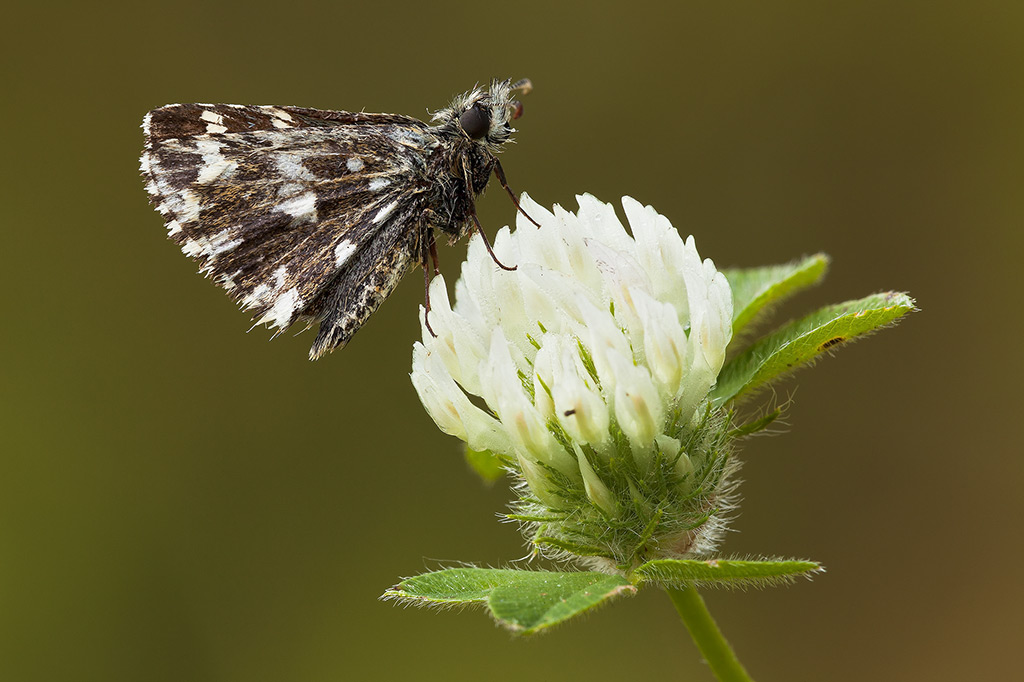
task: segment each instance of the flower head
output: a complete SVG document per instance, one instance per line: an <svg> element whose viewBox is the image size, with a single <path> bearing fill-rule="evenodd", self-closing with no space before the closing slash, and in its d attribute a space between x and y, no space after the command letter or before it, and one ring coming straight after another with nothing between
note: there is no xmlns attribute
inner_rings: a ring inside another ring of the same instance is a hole
<svg viewBox="0 0 1024 682"><path fill-rule="evenodd" d="M513 272L497 268L478 236L472 239L451 306L443 277L435 277L430 287L430 332L424 324L422 341L414 346L412 381L427 411L442 430L465 441L472 450L493 452L523 481L512 518L522 521L535 547L548 555L590 557L593 564L626 569L648 558L700 555L714 547L725 505L729 470L727 418L713 410L708 398L724 362L732 328L732 297L728 282L710 260L700 260L692 236L684 241L666 218L626 196L622 203L632 234L625 231L612 206L584 194L575 215L556 205L550 213L524 195L521 205L542 226L538 229L520 216L516 231L500 230L493 249L500 262L517 266Z"/></svg>

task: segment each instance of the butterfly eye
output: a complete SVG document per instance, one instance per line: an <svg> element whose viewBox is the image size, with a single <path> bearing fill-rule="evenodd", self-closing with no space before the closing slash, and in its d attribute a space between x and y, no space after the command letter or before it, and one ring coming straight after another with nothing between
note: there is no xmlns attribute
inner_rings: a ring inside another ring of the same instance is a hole
<svg viewBox="0 0 1024 682"><path fill-rule="evenodd" d="M471 139L480 139L486 134L490 126L490 117L489 112L478 104L475 104L460 115L459 124Z"/></svg>

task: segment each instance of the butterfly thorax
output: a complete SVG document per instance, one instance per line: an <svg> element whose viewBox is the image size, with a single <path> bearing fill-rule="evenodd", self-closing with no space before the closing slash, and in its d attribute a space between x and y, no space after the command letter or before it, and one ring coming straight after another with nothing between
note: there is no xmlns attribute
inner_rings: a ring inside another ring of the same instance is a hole
<svg viewBox="0 0 1024 682"><path fill-rule="evenodd" d="M494 166L494 157L480 143L453 135L440 131L440 143L428 160L427 173L433 185L429 209L433 213L427 216L428 225L446 234L453 243L467 235L472 229L471 216L473 199L484 191Z"/></svg>
<svg viewBox="0 0 1024 682"><path fill-rule="evenodd" d="M429 129L439 142L437 149L431 154L429 175L436 181L441 177L434 207L435 216L431 225L448 235L453 242L467 235L471 227L472 200L484 191L495 165L495 156L515 131L510 125L513 109L509 82L495 81L488 90L475 89L455 98L450 106L433 114L433 120L439 124Z"/></svg>

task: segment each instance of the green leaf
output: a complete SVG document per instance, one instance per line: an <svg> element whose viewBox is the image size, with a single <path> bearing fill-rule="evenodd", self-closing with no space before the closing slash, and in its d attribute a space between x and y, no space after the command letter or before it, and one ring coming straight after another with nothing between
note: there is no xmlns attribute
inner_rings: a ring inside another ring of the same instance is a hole
<svg viewBox="0 0 1024 682"><path fill-rule="evenodd" d="M786 264L744 269L727 269L723 270L732 290L734 310L733 315L733 335L737 335L755 319L766 307L780 302L798 291L816 284L824 277L829 261L828 255L820 253Z"/></svg>
<svg viewBox="0 0 1024 682"><path fill-rule="evenodd" d="M440 604L457 604L477 602L485 602L491 591L507 581L501 569L455 568L426 573L406 579L384 594L384 598L394 598L402 600L410 600L417 605Z"/></svg>
<svg viewBox="0 0 1024 682"><path fill-rule="evenodd" d="M708 587L737 587L756 586L760 587L792 582L798 577L808 577L824 570L818 563L809 561L770 559L753 561L741 560L666 560L649 561L635 569L633 576L641 581L676 587L691 583Z"/></svg>
<svg viewBox="0 0 1024 682"><path fill-rule="evenodd" d="M823 308L799 320L790 323L753 343L750 347L725 363L712 395L716 405L737 399L796 369L841 344L890 324L915 309L913 299L903 293L886 292Z"/></svg>
<svg viewBox="0 0 1024 682"><path fill-rule="evenodd" d="M500 458L489 450L480 451L476 451L466 446L465 456L466 462L474 471L478 475L487 483L492 483L502 477L505 472L503 463Z"/></svg>
<svg viewBox="0 0 1024 682"><path fill-rule="evenodd" d="M500 624L518 634L531 634L587 612L616 596L636 593L636 588L624 577L593 572L554 572L505 569L453 568L419 575L405 580L384 594L384 598L395 599L408 604L426 606L442 606L483 604Z"/></svg>

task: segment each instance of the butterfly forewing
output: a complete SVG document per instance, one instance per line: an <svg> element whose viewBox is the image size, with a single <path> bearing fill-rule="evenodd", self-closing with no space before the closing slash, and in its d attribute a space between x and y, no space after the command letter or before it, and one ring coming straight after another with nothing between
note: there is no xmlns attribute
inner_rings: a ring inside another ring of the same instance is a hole
<svg viewBox="0 0 1024 682"><path fill-rule="evenodd" d="M424 190L425 160L436 143L423 123L403 117L302 110L286 107L250 107L174 105L154 111L149 122L152 133L142 168L150 177L150 190L166 219L170 236L244 307L254 310L257 320L281 329L291 326L349 263L393 221L409 215ZM309 113L326 115L331 118L315 118Z"/></svg>

